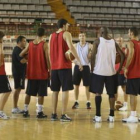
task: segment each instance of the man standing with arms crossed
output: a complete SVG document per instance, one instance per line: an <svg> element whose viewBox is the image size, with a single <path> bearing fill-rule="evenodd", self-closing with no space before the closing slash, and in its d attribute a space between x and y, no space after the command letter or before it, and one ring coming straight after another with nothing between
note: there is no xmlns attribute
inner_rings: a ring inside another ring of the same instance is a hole
<svg viewBox="0 0 140 140"><path fill-rule="evenodd" d="M90 64L89 58L90 60L89 55L90 51L91 52L93 45L89 44L91 43L86 42L86 34L84 33L79 33L79 41L81 41L76 44L74 44L75 47L78 55L81 61L81 63L83 67L83 71L81 71L80 72L79 67L76 63L76 59L75 61L75 64L73 78L73 84L75 85L74 88L75 98L75 102L73 106L72 105L72 109L77 109L79 106L78 98L79 94L79 86L82 78L83 82L84 87L85 85L85 89L87 100L87 101L86 105L87 109L91 109L90 96L89 88L90 80L90 73L89 62Z"/></svg>
<svg viewBox="0 0 140 140"><path fill-rule="evenodd" d="M140 42L138 36L138 29L134 27L133 27L128 30L128 36L130 37L130 41L128 46L128 55L126 60L126 64L124 68L124 72L125 76L127 79L126 89L126 93L130 95L130 101L131 113L129 117L122 120L123 122L134 123L138 122L137 111L136 113L137 101L137 95L139 95L140 93Z"/></svg>
<svg viewBox="0 0 140 140"><path fill-rule="evenodd" d="M109 38L108 31L109 30L105 27L102 27L100 30L100 35L99 39L95 40L94 45L92 50L91 59L91 71L92 73L90 89L91 92L96 94L95 98L96 114L94 118L93 117L93 121L97 122L101 122L102 121L101 114L101 108L102 96L101 96L103 91L104 85L105 83L106 90L109 97L110 113L108 119L109 122L114 122L114 112L115 98L116 90L117 86L115 82L116 82L116 72L115 68L116 52L118 52L119 53L121 57L121 61L120 66L118 70L118 74L119 73L122 67L124 60L124 55L123 53L116 42L113 39Z"/></svg>
<svg viewBox="0 0 140 140"><path fill-rule="evenodd" d="M58 96L60 89L61 86L62 88L62 115L60 121L71 121L71 118L66 115L66 111L68 103L69 95L69 90L71 90L73 89L72 76L72 65L71 61L67 60L65 56L66 51L69 50L70 50L77 60L79 64L79 69L82 70L82 66L79 58L73 45L72 40L71 34L67 31L69 26L68 22L64 19L60 19L57 23L58 29L57 31L50 35L49 42L50 55L51 73L51 90L53 91L52 100L53 111L51 119L53 121L58 120L57 114L57 110Z"/></svg>
<svg viewBox="0 0 140 140"><path fill-rule="evenodd" d="M16 114L19 113L23 113L23 111L18 108L18 103L19 95L21 91L21 89L24 89L25 87L25 81L26 67L27 59L23 58L25 57L20 57L19 55L24 48L25 48L26 44L26 38L23 36L19 36L17 39L17 46L15 46L15 47L12 54L12 72L14 80L14 86L15 90L13 94L13 108L11 112Z"/></svg>

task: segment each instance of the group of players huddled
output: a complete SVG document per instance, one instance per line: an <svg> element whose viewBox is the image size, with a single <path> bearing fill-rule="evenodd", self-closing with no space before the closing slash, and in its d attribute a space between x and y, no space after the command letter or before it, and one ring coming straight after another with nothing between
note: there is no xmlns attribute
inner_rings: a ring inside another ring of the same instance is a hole
<svg viewBox="0 0 140 140"><path fill-rule="evenodd" d="M126 111L128 108L127 102L128 94L130 95L130 101L131 113L129 117L122 120L124 122L138 122L139 120L136 110L137 102L137 95L140 94L140 45L137 28L133 27L128 30L128 36L130 39L126 46L123 45L123 39L119 38L115 40L109 36L107 27L100 27L99 37L95 40L93 44L86 42L86 35L83 31L79 33L79 43L73 44L70 32L68 32L69 24L64 18L57 21L58 30L50 35L48 44L46 41L45 28L38 28L37 37L27 45L25 36L19 36L17 39L17 45L14 49L12 55L12 71L14 82L13 105L12 113L22 113L25 118L30 116L29 111L29 104L32 96L37 96L37 118L48 118L43 112L44 97L47 96L47 87L50 87L52 91L52 111L51 120L54 121L58 120L57 111L58 97L60 89L62 89L62 108L60 121L69 121L73 120L66 114L69 96L69 91L74 89L75 101L71 109L77 109L79 106L78 96L79 98L79 86L82 80L85 87L85 91L87 99L86 108L91 110L90 94L95 93L95 106L96 112L93 121L98 122L102 122L101 111L101 107L103 88L105 86L109 99L110 111L107 120L110 122L114 122L115 100L117 104L117 92L118 86L122 87L124 94L124 101L123 106L118 110L122 111ZM3 111L6 102L11 92L11 88L5 72L4 59L2 44L4 33L0 31L0 91L1 95L0 104L0 118L5 120L9 118ZM18 109L18 101L21 90L25 88L25 76L28 79L24 106L24 110ZM74 69L72 74L72 62L64 56L69 49L75 58L73 61L75 64ZM119 55L119 61L116 65L116 59Z"/></svg>

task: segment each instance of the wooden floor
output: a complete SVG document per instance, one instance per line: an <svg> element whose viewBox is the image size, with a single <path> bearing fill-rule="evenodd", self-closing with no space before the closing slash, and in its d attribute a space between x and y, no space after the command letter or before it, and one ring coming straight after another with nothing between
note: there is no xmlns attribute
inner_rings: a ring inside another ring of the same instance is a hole
<svg viewBox="0 0 140 140"><path fill-rule="evenodd" d="M73 90L71 93L70 91L70 96L68 108L68 112L67 114L74 120L71 122L62 122L58 121L56 122L52 122L50 121L51 111L51 92L49 89L49 96L45 98L44 111L48 116L48 119L44 120L37 120L36 117L36 111L35 113L36 108L35 103L36 105L36 98L33 97L31 101L29 110L31 115L30 119L25 119L20 115L13 115L11 114L12 102L12 93L5 108L6 113L10 116L11 116L11 119L7 121L5 120L0 120L0 140L81 140L118 140L139 140L140 136L140 125L139 123L133 124L129 124L123 123L122 124L121 119L126 116L129 115L129 111L125 112L122 112L116 111L115 114L116 121L113 123L108 123L106 120L108 116L109 113L108 98L106 94L103 95L102 110L102 114L103 122L101 123L96 123L92 122L92 119L95 114L94 96L92 93L91 97L92 109L87 111L86 106L86 97L84 93L84 89L81 85L80 90L80 96L79 101L80 105L79 109L76 110L72 110L71 108L74 102L74 95ZM19 102L19 108L23 108L24 103L25 91L22 91ZM60 118L61 112L61 92L59 97L58 114ZM119 100L122 100L122 92L120 88L119 91ZM140 114L140 111L139 107L140 105L140 97L138 100L138 110ZM13 80L10 80L11 84L12 88L13 86Z"/></svg>

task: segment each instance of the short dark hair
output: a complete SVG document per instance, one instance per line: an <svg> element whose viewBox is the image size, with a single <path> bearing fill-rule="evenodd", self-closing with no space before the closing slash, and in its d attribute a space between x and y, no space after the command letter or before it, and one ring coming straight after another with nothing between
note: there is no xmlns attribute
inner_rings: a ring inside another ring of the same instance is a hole
<svg viewBox="0 0 140 140"><path fill-rule="evenodd" d="M133 32L134 36L138 36L138 29L135 27L131 27L130 30L130 32Z"/></svg>
<svg viewBox="0 0 140 140"><path fill-rule="evenodd" d="M86 33L82 31L80 31L79 34L84 34L86 37Z"/></svg>
<svg viewBox="0 0 140 140"><path fill-rule="evenodd" d="M108 34L109 30L108 27L103 26L102 28L105 34Z"/></svg>
<svg viewBox="0 0 140 140"><path fill-rule="evenodd" d="M41 37L45 35L45 29L43 28L38 28L37 33L38 36Z"/></svg>
<svg viewBox="0 0 140 140"><path fill-rule="evenodd" d="M27 39L23 36L18 36L17 41L16 39L17 44L23 40L23 39Z"/></svg>
<svg viewBox="0 0 140 140"><path fill-rule="evenodd" d="M5 36L4 32L0 31L0 39L1 39Z"/></svg>
<svg viewBox="0 0 140 140"><path fill-rule="evenodd" d="M64 27L62 26L65 25L69 22L67 20L63 19L59 19L57 23L57 27L60 28Z"/></svg>

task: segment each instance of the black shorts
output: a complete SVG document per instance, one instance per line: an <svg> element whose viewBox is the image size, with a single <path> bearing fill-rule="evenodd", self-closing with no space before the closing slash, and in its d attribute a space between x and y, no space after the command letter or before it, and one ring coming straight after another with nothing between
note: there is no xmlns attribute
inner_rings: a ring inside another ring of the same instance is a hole
<svg viewBox="0 0 140 140"><path fill-rule="evenodd" d="M11 87L8 79L6 75L0 75L0 93L4 93L11 92Z"/></svg>
<svg viewBox="0 0 140 140"><path fill-rule="evenodd" d="M118 74L118 86L122 86L126 85L127 80L124 75L125 74Z"/></svg>
<svg viewBox="0 0 140 140"><path fill-rule="evenodd" d="M92 73L91 77L90 88L90 92L95 93L103 94L101 93L103 93L104 83L106 88L107 94L115 94L116 92L116 75L110 76L105 76L97 75L93 73Z"/></svg>
<svg viewBox="0 0 140 140"><path fill-rule="evenodd" d="M127 79L126 90L126 94L136 95L136 97L139 93L140 95L140 78L136 78L134 79Z"/></svg>
<svg viewBox="0 0 140 140"><path fill-rule="evenodd" d="M14 80L14 88L16 89L21 88L19 89L24 89L25 87L25 76L19 76L15 75L13 76Z"/></svg>
<svg viewBox="0 0 140 140"><path fill-rule="evenodd" d="M48 80L28 80L26 92L27 95L34 96L38 96L36 95L41 96L47 96L47 90L48 84Z"/></svg>
<svg viewBox="0 0 140 140"><path fill-rule="evenodd" d="M60 87L62 86L62 91L74 90L73 89L72 74L72 69L62 69L60 70L52 70L51 73L51 90L54 91L60 91Z"/></svg>
<svg viewBox="0 0 140 140"><path fill-rule="evenodd" d="M73 80L73 84L76 85L80 85L81 79L83 80L83 85L85 86L89 86L90 82L90 70L89 66L83 66L83 71L81 71L79 70L79 66L77 65L75 65L74 69Z"/></svg>

